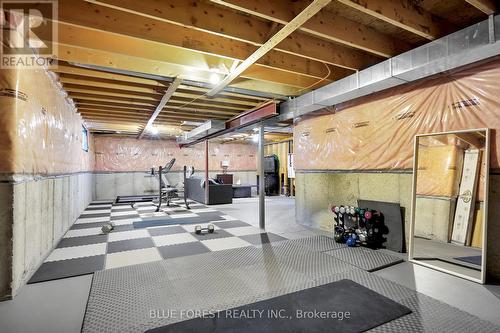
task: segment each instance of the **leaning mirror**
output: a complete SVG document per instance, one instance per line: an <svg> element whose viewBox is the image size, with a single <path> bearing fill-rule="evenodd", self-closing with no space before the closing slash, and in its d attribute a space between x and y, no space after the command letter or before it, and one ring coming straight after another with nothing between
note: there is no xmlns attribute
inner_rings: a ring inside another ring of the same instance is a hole
<svg viewBox="0 0 500 333"><path fill-rule="evenodd" d="M481 283L485 281L485 267L489 169L489 129L484 129L469 130L416 135L415 140L413 179L413 188L411 220L409 258L412 262Z"/></svg>

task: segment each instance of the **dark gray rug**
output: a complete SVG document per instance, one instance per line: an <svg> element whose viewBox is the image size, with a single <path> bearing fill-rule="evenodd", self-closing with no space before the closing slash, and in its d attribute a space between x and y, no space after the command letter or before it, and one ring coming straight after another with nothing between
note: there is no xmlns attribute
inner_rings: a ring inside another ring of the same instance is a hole
<svg viewBox="0 0 500 333"><path fill-rule="evenodd" d="M180 322L146 331L150 333L185 332L313 332L363 332L403 316L412 313L410 309L351 280L344 279L339 281L307 289L239 307Z"/></svg>
<svg viewBox="0 0 500 333"><path fill-rule="evenodd" d="M140 195L138 196L117 196L116 201L115 199L115 204L130 204L140 202L146 202L156 200L158 199L158 195Z"/></svg>
<svg viewBox="0 0 500 333"><path fill-rule="evenodd" d="M154 217L142 218L142 221L138 221L133 223L134 229L147 228L152 227L173 225L190 224L199 224L222 220L224 219L220 216L224 214L217 212L212 213L207 213L203 214L201 213L196 217L191 217L173 218L170 216L164 216Z"/></svg>
<svg viewBox="0 0 500 333"><path fill-rule="evenodd" d="M455 257L454 259L472 264L476 265L481 266L481 262L482 256L480 255L476 256L472 256L460 257Z"/></svg>

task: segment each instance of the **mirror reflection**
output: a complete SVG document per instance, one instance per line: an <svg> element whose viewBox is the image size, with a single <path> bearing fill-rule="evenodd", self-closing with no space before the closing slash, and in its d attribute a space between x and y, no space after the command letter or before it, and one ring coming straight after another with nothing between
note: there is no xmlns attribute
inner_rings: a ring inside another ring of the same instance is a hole
<svg viewBox="0 0 500 333"><path fill-rule="evenodd" d="M417 136L415 145L416 151L414 198L414 207L412 249L411 257L415 261L428 266L480 282L484 282L483 274L483 265L484 229L486 224L485 203L488 176L486 160L489 155L487 149L487 130L474 130Z"/></svg>

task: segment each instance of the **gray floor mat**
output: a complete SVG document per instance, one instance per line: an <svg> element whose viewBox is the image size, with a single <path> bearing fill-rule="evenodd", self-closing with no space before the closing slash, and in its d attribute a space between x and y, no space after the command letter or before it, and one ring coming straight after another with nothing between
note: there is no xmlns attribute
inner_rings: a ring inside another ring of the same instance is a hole
<svg viewBox="0 0 500 333"><path fill-rule="evenodd" d="M377 270L402 262L404 261L396 256L362 247L345 247L339 249L322 252L345 262L367 271L371 272Z"/></svg>
<svg viewBox="0 0 500 333"><path fill-rule="evenodd" d="M342 280L269 299L218 312L215 316L195 318L146 331L147 333L188 332L266 332L329 332L336 331L348 333L360 333L411 313L410 309L371 290L351 280L344 279ZM316 312L331 313L332 309L341 309L340 319L335 316L311 318L298 315L301 311L312 313ZM234 318L242 312L253 313L249 318ZM270 314L280 312L281 316L273 316ZM344 313L349 313L348 319L344 318ZM323 297L330 294L332 297ZM365 315L370 312L370 316Z"/></svg>
<svg viewBox="0 0 500 333"><path fill-rule="evenodd" d="M414 313L375 328L372 332L449 332L500 332L499 328L488 322L395 283L369 273L345 262L320 252L332 245L325 237L313 237L305 240L285 241L262 245L258 248L249 247L213 252L102 271L95 273L83 326L82 332L143 332L149 329L188 319L165 315L167 310L216 310L232 308L343 279L350 279L410 308ZM448 318L457 318L455 322Z"/></svg>

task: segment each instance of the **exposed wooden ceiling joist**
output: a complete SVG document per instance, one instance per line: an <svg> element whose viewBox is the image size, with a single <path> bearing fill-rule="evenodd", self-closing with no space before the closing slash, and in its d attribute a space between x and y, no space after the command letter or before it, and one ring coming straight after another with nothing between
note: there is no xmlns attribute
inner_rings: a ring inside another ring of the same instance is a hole
<svg viewBox="0 0 500 333"><path fill-rule="evenodd" d="M140 2L133 0L86 0L92 3L133 14L149 19L157 20L206 33L217 35L252 44L259 47L267 41L279 28L278 22L271 23L239 13L221 6L217 6L205 1L194 2L182 0L168 0L159 2L147 1ZM358 70L381 60L365 53L300 32L295 32L276 46L276 50L338 66Z"/></svg>
<svg viewBox="0 0 500 333"><path fill-rule="evenodd" d="M466 2L470 4L487 15L491 15L496 13L498 10L498 5L497 5L495 0L466 0Z"/></svg>
<svg viewBox="0 0 500 333"><path fill-rule="evenodd" d="M137 111L150 111L154 110L154 107L147 108L130 106L129 105L123 106L117 106L109 103L104 105L97 101L89 101L73 99L73 100L78 108L99 107L105 109L116 110L120 110L124 111L128 110Z"/></svg>
<svg viewBox="0 0 500 333"><path fill-rule="evenodd" d="M107 94L95 93L88 93L74 92L68 91L71 98L82 100L92 100L99 101L97 100L106 101L114 101L120 103L124 102L134 106L144 105L147 106L154 106L159 100L152 99L148 99L133 97L125 97L111 96Z"/></svg>
<svg viewBox="0 0 500 333"><path fill-rule="evenodd" d="M209 96L214 96L221 91L235 79L238 77L255 63L272 51L274 47L282 41L328 4L332 0L315 0L310 4L287 24L256 50L247 58L233 70L219 83L206 94Z"/></svg>
<svg viewBox="0 0 500 333"><path fill-rule="evenodd" d="M116 34L63 24L59 24L59 35L58 43L62 45L68 45L91 50L108 52L115 54L110 58L114 59L116 54L125 55L136 60L143 59L150 63L156 61L171 64L179 63L190 68L192 78L209 81L210 76L214 73L210 71L211 65L206 63L206 58L211 56L194 51L180 49L172 46ZM273 82L299 87L304 87L311 84L324 77L328 72L328 68L323 64L298 57L300 59L286 59L293 56L281 53L270 59L263 60L261 65L256 65L255 72L251 69L245 72L244 78ZM237 56L245 56L247 52L234 51L230 50L242 50L237 46L228 45L229 49L224 53L241 53ZM60 51L59 56L65 60L70 57ZM192 70L200 67L205 69L205 78L202 71ZM218 66L222 66L222 62L213 60ZM267 69L259 72L259 66L263 66Z"/></svg>
<svg viewBox="0 0 500 333"><path fill-rule="evenodd" d="M78 93L86 93L93 94L97 93L108 96L111 98L116 97L133 97L156 101L161 98L161 94L143 93L133 91L114 89L105 88L101 88L77 84L64 84L64 88L67 92Z"/></svg>
<svg viewBox="0 0 500 333"><path fill-rule="evenodd" d="M134 120L138 123L146 123L150 116L144 115L137 116L126 114L121 114L113 113L107 114L96 112L89 111L85 110L82 110L82 115L90 119L123 119ZM200 116L183 116L168 114L158 118L158 121L170 121L174 120L178 121L197 120L206 119Z"/></svg>
<svg viewBox="0 0 500 333"><path fill-rule="evenodd" d="M361 25L357 22L349 20L341 16L332 14L325 10L323 10L303 25L299 30L315 36L374 54L383 57L388 58L398 54L409 49L411 47L403 41L394 39L375 30L366 26ZM288 23L309 1L289 2L291 1L273 1L271 6L268 0L211 0L216 4L224 6L255 16L282 24Z"/></svg>
<svg viewBox="0 0 500 333"><path fill-rule="evenodd" d="M65 81L72 85L79 85L81 89L84 86L94 86L101 91L112 90L125 90L134 93L162 95L164 91L168 86L168 82L164 81L160 81L122 74L117 74L104 71L79 67L60 60L58 66L53 70L60 75L62 81ZM266 98L229 92L223 92L219 95L222 99L233 100L253 106L258 101L265 101ZM176 94L187 94L198 95L202 95L210 89L182 84L178 89ZM134 90L135 87L140 88L147 88L144 90ZM105 86L101 83L107 83L112 86ZM71 79L68 81L65 79Z"/></svg>
<svg viewBox="0 0 500 333"><path fill-rule="evenodd" d="M77 94L97 94L105 96L111 99L134 98L149 101L159 101L161 97L161 94L144 93L122 89L114 89L82 85L65 83L64 88L70 95ZM234 98L215 98L210 100L202 99L200 98L201 94L193 94L189 92L178 92L182 89L178 89L174 94L172 99L187 102L197 98L204 101L206 103L214 105L218 104L245 108L245 109L253 107L257 104L254 100L253 102L244 101Z"/></svg>
<svg viewBox="0 0 500 333"><path fill-rule="evenodd" d="M121 11L74 0L69 0L60 3L60 9L59 21L64 23L59 25L59 40L61 44L72 45L103 50L174 63L189 61L194 58L186 51L199 52L217 57L213 62L220 62L220 57L225 57L231 63L235 60L244 60L257 49L255 45L208 33L197 31L161 21L152 22L146 20L142 17ZM274 68L282 71L299 74L316 78L322 78L327 72L323 64L298 56L276 51L272 51L260 60L259 64L270 69ZM124 52L123 47L131 48L133 43L132 38L144 46ZM231 64L226 64L226 68L230 68ZM95 29L93 34L88 29ZM171 48L177 46L177 51ZM271 76L268 81L274 81Z"/></svg>
<svg viewBox="0 0 500 333"><path fill-rule="evenodd" d="M394 0L336 0L341 3L381 20L430 40L433 40L446 34L453 31L453 27L448 23L443 21L408 1Z"/></svg>
<svg viewBox="0 0 500 333"><path fill-rule="evenodd" d="M103 79L113 81L125 82L131 85L142 86L149 86L163 90L167 89L169 83L161 81L137 77L128 75L112 73L85 68L70 64L64 61L59 60L57 66L53 70L57 73L63 74L74 75L78 77L87 77Z"/></svg>
<svg viewBox="0 0 500 333"><path fill-rule="evenodd" d="M127 110L129 111L118 110L114 110L107 108L105 109L88 106L90 107L80 107L79 110L80 113L87 113L104 115L109 114L109 115L118 114L132 116L136 116L140 118L149 118L150 113L139 111L135 111ZM161 119L165 116L175 116L184 118L189 119L227 119L228 117L223 115L208 113L191 113L181 112L165 109L164 109L157 119Z"/></svg>
<svg viewBox="0 0 500 333"><path fill-rule="evenodd" d="M80 100L111 101L120 103L125 102L129 103L135 106L145 105L147 108L159 103L160 98L149 98L141 96L133 96L121 94L102 92L97 90L88 92L88 91L83 92L78 89L65 88L71 97ZM222 102L199 98L195 101L191 98L187 98L176 96L171 96L171 105L185 105L213 107L230 110L241 111L248 110L249 106L241 105L233 103Z"/></svg>
<svg viewBox="0 0 500 333"><path fill-rule="evenodd" d="M150 59L135 57L124 54L116 53L70 45L65 45L59 44L59 58L73 62L120 69L149 74L169 76L178 73L185 74L190 80L195 78L189 76L195 73L198 80L209 82L209 75L207 74L204 80L199 79L207 73L184 66ZM270 92L287 96L294 95L301 89L307 86L305 81L302 88L281 83L261 81L249 79L242 79L241 81L235 82L231 85L232 87L257 91L266 92ZM309 82L314 83L318 79L310 79Z"/></svg>
<svg viewBox="0 0 500 333"><path fill-rule="evenodd" d="M102 79L97 77L86 76L70 74L60 73L60 81L64 84L79 85L81 86L94 87L97 89L107 89L122 90L126 90L130 92L144 94L149 94L162 95L164 89L163 87L147 86L142 85L130 84L124 81L118 81L106 79Z"/></svg>

